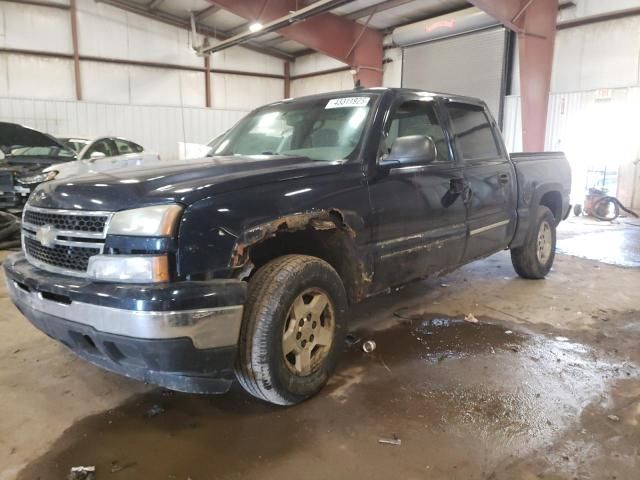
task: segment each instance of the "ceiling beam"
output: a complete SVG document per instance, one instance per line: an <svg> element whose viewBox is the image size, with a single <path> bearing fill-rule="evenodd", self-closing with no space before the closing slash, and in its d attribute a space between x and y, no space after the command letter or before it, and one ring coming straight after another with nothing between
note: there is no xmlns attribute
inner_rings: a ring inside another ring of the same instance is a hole
<svg viewBox="0 0 640 480"><path fill-rule="evenodd" d="M377 13L397 7L411 2L416 0L385 0L380 2L347 14L343 17L352 20L357 20L361 18L367 17L373 13Z"/></svg>
<svg viewBox="0 0 640 480"><path fill-rule="evenodd" d="M150 10L154 10L158 8L163 2L165 0L153 0L148 4L147 9Z"/></svg>
<svg viewBox="0 0 640 480"><path fill-rule="evenodd" d="M210 6L203 9L195 13L195 17L196 21L201 21L209 17L220 10L220 7L219 7L215 5L210 5Z"/></svg>
<svg viewBox="0 0 640 480"><path fill-rule="evenodd" d="M249 32L234 36L226 42L210 47L208 51L220 50L275 31L287 39L296 41L314 50L343 62L350 66L355 71L355 80L364 86L379 86L382 81L383 37L381 33L367 26L328 12L354 0L319 0L303 8L297 9L299 5L298 0L209 0L213 3L249 21L260 21L264 27L258 32Z"/></svg>
<svg viewBox="0 0 640 480"><path fill-rule="evenodd" d="M122 0L96 0L97 3L102 3L163 23L187 30L191 30L190 20L178 17L159 10L154 11L150 11L145 7L132 4ZM284 52L270 48L264 48L254 43L244 44L244 48L263 54L275 57L284 60L293 60L293 56ZM198 24L196 28L198 33L207 37L214 38L223 41L230 38L223 33L205 25Z"/></svg>

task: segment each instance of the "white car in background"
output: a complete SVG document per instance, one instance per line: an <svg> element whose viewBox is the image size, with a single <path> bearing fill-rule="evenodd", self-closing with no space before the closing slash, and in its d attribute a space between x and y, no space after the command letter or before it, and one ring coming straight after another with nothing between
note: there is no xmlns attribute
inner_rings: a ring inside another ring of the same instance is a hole
<svg viewBox="0 0 640 480"><path fill-rule="evenodd" d="M87 141L77 155L78 160L54 165L45 169L45 173L54 171L59 172L55 175L56 179L76 176L81 174L102 172L117 169L138 166L149 161L159 161L160 157L158 153L146 151L142 146L125 138L110 136L106 137L100 137L90 141L77 137L73 138L79 145L81 141Z"/></svg>

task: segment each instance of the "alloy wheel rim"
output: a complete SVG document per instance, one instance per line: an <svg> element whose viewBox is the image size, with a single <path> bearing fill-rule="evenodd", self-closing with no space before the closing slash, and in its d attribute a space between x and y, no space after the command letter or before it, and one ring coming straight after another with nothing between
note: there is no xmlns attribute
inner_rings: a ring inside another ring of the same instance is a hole
<svg viewBox="0 0 640 480"><path fill-rule="evenodd" d="M551 228L548 222L544 221L541 224L538 234L537 243L537 258L541 264L546 264L551 254L552 248L552 237Z"/></svg>
<svg viewBox="0 0 640 480"><path fill-rule="evenodd" d="M285 363L290 371L299 376L307 376L317 369L324 360L329 352L333 342L335 327L335 310L327 294L319 289L307 289L295 298L290 308L285 321L282 338L282 347Z"/></svg>

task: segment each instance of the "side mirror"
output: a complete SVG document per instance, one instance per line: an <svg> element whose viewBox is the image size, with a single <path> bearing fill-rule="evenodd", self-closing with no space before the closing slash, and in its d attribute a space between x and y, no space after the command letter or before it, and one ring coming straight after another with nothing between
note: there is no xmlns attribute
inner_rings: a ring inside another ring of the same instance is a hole
<svg viewBox="0 0 640 480"><path fill-rule="evenodd" d="M386 168L394 168L421 164L421 165L433 162L436 158L436 148L434 142L430 137L422 135L412 135L396 138L393 142L390 153L381 159L379 166Z"/></svg>
<svg viewBox="0 0 640 480"><path fill-rule="evenodd" d="M106 158L106 156L103 152L95 151L96 152L92 152L89 158L90 160L94 161L99 159Z"/></svg>

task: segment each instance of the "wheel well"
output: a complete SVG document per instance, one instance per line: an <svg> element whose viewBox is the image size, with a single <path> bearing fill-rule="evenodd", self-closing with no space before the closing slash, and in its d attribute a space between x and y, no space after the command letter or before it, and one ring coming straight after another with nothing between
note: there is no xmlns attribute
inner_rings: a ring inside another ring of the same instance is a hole
<svg viewBox="0 0 640 480"><path fill-rule="evenodd" d="M241 278L249 278L262 266L281 255L294 254L309 255L322 259L331 265L342 279L350 303L356 303L366 296L371 277L355 246L354 238L355 234L344 222L339 212L332 211L327 214L296 216L271 222L260 228L260 238L241 247L236 246L235 267L241 267Z"/></svg>
<svg viewBox="0 0 640 480"><path fill-rule="evenodd" d="M550 191L543 195L540 201L540 205L548 207L551 211L556 219L556 223L560 223L562 219L562 197L559 191Z"/></svg>

